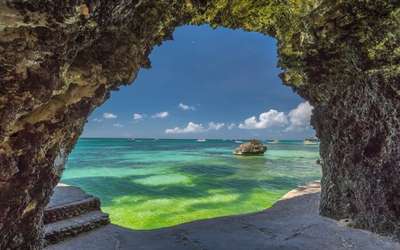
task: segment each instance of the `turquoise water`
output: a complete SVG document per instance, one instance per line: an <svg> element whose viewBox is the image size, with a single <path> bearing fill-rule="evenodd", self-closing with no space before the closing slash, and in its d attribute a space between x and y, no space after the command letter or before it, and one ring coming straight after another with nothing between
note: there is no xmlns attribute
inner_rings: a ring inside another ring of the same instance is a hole
<svg viewBox="0 0 400 250"><path fill-rule="evenodd" d="M195 140L111 139L80 139L69 158L62 180L65 183L78 186L101 199L103 211L110 213L111 222L127 227L137 229L151 229L165 227L200 219L259 211L269 207L288 191L307 182L320 178L320 167L315 163L318 157L318 145L305 145L300 141L284 141L274 144L268 144L268 150L264 156L242 157L232 155L232 150L239 145L233 141L221 140L209 140L200 143Z"/></svg>

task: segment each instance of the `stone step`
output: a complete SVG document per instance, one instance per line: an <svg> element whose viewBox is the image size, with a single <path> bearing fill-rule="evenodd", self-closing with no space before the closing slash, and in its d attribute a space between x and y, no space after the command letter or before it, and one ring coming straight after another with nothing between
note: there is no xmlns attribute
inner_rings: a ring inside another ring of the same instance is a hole
<svg viewBox="0 0 400 250"><path fill-rule="evenodd" d="M55 189L50 201L45 210L44 215L44 223L47 224L81 215L88 212L93 211L100 210L100 200L96 197L87 194L80 188L63 184L59 184Z"/></svg>
<svg viewBox="0 0 400 250"><path fill-rule="evenodd" d="M104 225L109 224L109 218L107 214L101 212L100 207L100 201L98 198L86 193L80 188L63 184L59 184L55 189L49 203L46 207L44 214L45 234L45 244L48 245L59 242L67 238L75 236L83 232L86 232Z"/></svg>
<svg viewBox="0 0 400 250"><path fill-rule="evenodd" d="M81 215L60 221L50 223L45 225L45 245L54 244L63 240L67 238L75 236L81 233L89 231L99 227L110 223L108 215L99 211L92 211Z"/></svg>
<svg viewBox="0 0 400 250"><path fill-rule="evenodd" d="M67 219L74 217L93 211L100 211L100 200L95 197L90 197L85 199L54 207L48 208L45 210L44 217L44 223L47 224Z"/></svg>

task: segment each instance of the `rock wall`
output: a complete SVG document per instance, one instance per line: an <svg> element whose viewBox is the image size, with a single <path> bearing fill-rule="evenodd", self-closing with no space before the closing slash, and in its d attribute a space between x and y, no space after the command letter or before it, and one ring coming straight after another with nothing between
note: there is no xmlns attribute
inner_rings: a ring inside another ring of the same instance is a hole
<svg viewBox="0 0 400 250"><path fill-rule="evenodd" d="M321 213L337 219L350 218L356 226L387 234L399 234L400 220L399 174L400 168L400 116L399 112L400 86L400 25L399 1L378 0L374 1L360 0L334 1L330 0L290 0L286 1L266 0L167 0L163 1L141 0L132 1L118 0L9 0L0 2L0 249L41 249L42 223L43 210L62 172L65 160L80 134L89 114L109 97L111 91L134 80L140 68L150 67L148 56L154 46L160 45L163 40L172 39L173 28L185 24L207 24L258 32L275 37L278 41L279 65L283 68L282 81L315 106L312 123L321 139L321 153L323 169Z"/></svg>
<svg viewBox="0 0 400 250"><path fill-rule="evenodd" d="M312 122L321 141L320 150L323 166L322 188L320 209L321 214L332 218L349 220L351 226L367 229L378 233L400 237L400 109L400 15L399 2L379 1L370 2L364 1L351 1L331 6L325 4L315 13L311 15L315 37L312 49L307 49L307 62L306 73L309 83L306 90L315 107Z"/></svg>

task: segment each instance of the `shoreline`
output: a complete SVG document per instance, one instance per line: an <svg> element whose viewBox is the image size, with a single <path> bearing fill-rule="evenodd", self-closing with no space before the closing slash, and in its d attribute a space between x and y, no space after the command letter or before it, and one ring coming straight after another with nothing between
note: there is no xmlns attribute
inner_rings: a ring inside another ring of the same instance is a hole
<svg viewBox="0 0 400 250"><path fill-rule="evenodd" d="M279 249L314 250L343 250L352 249L375 250L400 250L400 244L388 238L363 230L350 228L339 222L319 215L318 211L320 191L319 182L315 181L299 187L288 192L271 207L256 213L208 219L185 223L177 226L155 230L131 230L112 224L46 248L48 250L64 250L95 249L102 250L115 249L170 250L208 249L219 250Z"/></svg>

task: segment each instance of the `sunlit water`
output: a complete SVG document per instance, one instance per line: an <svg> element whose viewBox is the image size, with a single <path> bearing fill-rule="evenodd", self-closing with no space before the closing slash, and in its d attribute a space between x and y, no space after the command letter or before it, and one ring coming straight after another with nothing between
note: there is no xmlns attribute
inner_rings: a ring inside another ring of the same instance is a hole
<svg viewBox="0 0 400 250"><path fill-rule="evenodd" d="M318 145L305 145L300 141L285 141L275 144L268 144L268 150L264 156L240 157L232 155L232 150L239 145L233 141L209 140L202 142L191 140L113 139L80 139L69 160L61 182L81 187L86 191L99 197L102 202L102 209L109 214L112 222L119 225L136 229L151 229L170 226L182 223L201 219L260 211L269 207L287 192L295 187L320 178L320 167L315 163L318 157Z"/></svg>

